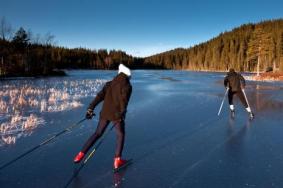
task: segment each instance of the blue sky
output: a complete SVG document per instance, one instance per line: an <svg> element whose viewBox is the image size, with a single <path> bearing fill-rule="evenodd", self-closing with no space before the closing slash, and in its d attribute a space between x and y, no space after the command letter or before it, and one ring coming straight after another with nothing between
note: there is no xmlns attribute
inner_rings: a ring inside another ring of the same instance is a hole
<svg viewBox="0 0 283 188"><path fill-rule="evenodd" d="M283 0L234 0L232 1L224 0L121 0L25 0L0 0L0 17L4 17L12 26L16 30L21 26L27 30L29 29L35 34L39 33L43 35L49 32L55 36L56 45L72 48L81 47L92 49L113 49L122 50L132 55L143 57L179 47L189 47L206 41L216 36L221 32L227 31L246 23L253 23L269 19L283 18Z"/></svg>

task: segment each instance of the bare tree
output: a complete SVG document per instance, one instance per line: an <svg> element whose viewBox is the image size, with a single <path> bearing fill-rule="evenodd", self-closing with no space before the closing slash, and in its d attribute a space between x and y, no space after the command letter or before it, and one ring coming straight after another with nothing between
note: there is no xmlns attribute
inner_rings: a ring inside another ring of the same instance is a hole
<svg viewBox="0 0 283 188"><path fill-rule="evenodd" d="M30 43L31 43L33 36L33 34L31 30L29 28L27 32L27 36L28 38Z"/></svg>
<svg viewBox="0 0 283 188"><path fill-rule="evenodd" d="M50 50L50 46L51 48L53 44L54 46L54 39L56 37L49 32L47 33L46 33L42 41L42 44L45 45L45 59L43 63L43 74L46 75L53 70L53 64L51 58L52 60L52 50Z"/></svg>
<svg viewBox="0 0 283 188"><path fill-rule="evenodd" d="M41 40L41 35L40 34L36 34L33 39L33 43L36 44L41 44L42 43Z"/></svg>
<svg viewBox="0 0 283 188"><path fill-rule="evenodd" d="M44 39L44 44L48 46L52 46L54 43L54 39L56 37L49 32L45 34Z"/></svg>
<svg viewBox="0 0 283 188"><path fill-rule="evenodd" d="M0 33L2 40L6 40L11 37L12 32L12 28L10 24L6 21L5 17L2 17L0 23Z"/></svg>

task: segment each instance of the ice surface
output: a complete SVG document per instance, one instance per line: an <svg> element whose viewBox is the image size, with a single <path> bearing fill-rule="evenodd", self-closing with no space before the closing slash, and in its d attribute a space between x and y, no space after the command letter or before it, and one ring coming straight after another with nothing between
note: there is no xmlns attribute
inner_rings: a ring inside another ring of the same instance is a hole
<svg viewBox="0 0 283 188"><path fill-rule="evenodd" d="M124 187L129 188L160 187L227 188L255 187L260 188L274 187L279 188L283 187L283 136L282 116L283 108L283 84L279 82L273 83L265 82L247 82L246 93L255 116L253 121L248 121L248 115L237 99L236 102L236 118L233 120L229 118L229 111L226 99L220 117L216 116L225 91L223 84L224 75L220 73L198 73L183 71L134 71L132 76L133 94L129 104L126 122L126 142L123 156L127 158L133 158L133 164L118 173L112 174L112 167L115 145L115 130L108 136L94 156L88 162L84 168L70 186L79 188L96 187ZM74 170L75 166L72 162L73 158L80 149L88 137L94 132L97 121L97 117L93 120L84 122L80 127L48 144L5 169L0 171L0 188L13 187L64 187ZM46 85L46 92L50 86L58 80L58 88L53 86L55 93L65 91L69 95L60 95L60 99L74 97L78 92L78 101L83 105L69 110L39 113L41 118L45 120L45 125L33 129L33 134L19 138L14 145L5 145L0 148L0 165L20 154L73 123L84 117L86 107L95 95L95 91L89 93L90 87L82 87L88 83L93 83L97 80L109 80L115 75L117 71L78 71L70 72L71 76L64 78L64 82L60 79L41 79ZM17 83L16 89L23 88L21 84ZM5 82L7 88L14 84ZM73 86L64 83L78 83ZM99 115L100 106L95 111ZM30 84L23 83L28 88ZM6 92L2 88L0 92ZM42 108L36 108L37 112ZM1 122L6 120L2 117ZM46 100L50 98L50 93Z"/></svg>

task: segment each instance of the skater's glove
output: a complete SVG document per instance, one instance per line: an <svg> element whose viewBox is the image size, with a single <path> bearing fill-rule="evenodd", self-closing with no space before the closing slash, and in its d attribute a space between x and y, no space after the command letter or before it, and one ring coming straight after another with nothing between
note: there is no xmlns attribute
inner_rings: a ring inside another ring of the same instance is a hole
<svg viewBox="0 0 283 188"><path fill-rule="evenodd" d="M224 85L226 90L230 89L229 88L229 85L227 84L228 85Z"/></svg>
<svg viewBox="0 0 283 188"><path fill-rule="evenodd" d="M88 109L86 115L86 119L92 119L93 116L95 116L95 114L92 109Z"/></svg>

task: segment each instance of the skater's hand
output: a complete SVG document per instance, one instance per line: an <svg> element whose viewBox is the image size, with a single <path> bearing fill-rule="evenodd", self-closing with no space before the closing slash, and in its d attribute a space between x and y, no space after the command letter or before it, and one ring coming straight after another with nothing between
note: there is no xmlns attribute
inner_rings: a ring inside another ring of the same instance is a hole
<svg viewBox="0 0 283 188"><path fill-rule="evenodd" d="M92 109L88 109L86 115L86 119L92 119L93 116L95 116L95 114Z"/></svg>
<svg viewBox="0 0 283 188"><path fill-rule="evenodd" d="M230 89L229 88L229 84L224 84L226 90Z"/></svg>

